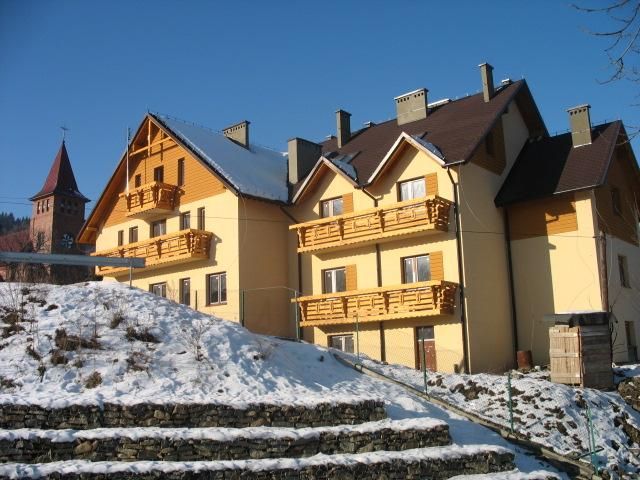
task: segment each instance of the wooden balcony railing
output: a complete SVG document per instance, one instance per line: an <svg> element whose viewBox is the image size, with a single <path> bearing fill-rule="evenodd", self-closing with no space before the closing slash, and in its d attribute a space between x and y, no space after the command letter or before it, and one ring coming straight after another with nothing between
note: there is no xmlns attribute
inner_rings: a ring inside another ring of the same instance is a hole
<svg viewBox="0 0 640 480"><path fill-rule="evenodd" d="M455 294L458 284L445 281L427 281L395 286L300 297L295 300L299 305L301 313L301 326L314 326L355 323L356 319L359 323L384 321L409 318L454 314Z"/></svg>
<svg viewBox="0 0 640 480"><path fill-rule="evenodd" d="M136 188L130 192L120 194L125 198L127 207L127 216L136 216L140 217L153 214L164 213L174 210L176 203L176 199L178 187L170 184L155 181Z"/></svg>
<svg viewBox="0 0 640 480"><path fill-rule="evenodd" d="M431 231L435 233L448 231L449 213L452 202L437 196L430 196L422 198L401 202L394 204L293 225L288 228L296 231L298 236L298 253L318 251L324 249L335 249L356 244L379 242L396 236L423 233Z"/></svg>
<svg viewBox="0 0 640 480"><path fill-rule="evenodd" d="M188 229L122 246L112 249L93 253L94 256L103 256L121 258L145 258L145 269L169 263L179 263L209 258L209 252L212 233L210 232L192 229ZM128 267L96 267L96 274L101 275L111 275L121 272L128 271Z"/></svg>

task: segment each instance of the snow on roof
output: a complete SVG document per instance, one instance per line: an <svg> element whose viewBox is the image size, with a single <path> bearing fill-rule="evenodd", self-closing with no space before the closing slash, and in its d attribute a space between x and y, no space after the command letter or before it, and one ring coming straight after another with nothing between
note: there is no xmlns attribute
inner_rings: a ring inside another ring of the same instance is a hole
<svg viewBox="0 0 640 480"><path fill-rule="evenodd" d="M349 162L353 159L353 155L339 155L338 157L332 158L329 160L347 175L353 179L354 181L357 180L357 174L355 168Z"/></svg>
<svg viewBox="0 0 640 480"><path fill-rule="evenodd" d="M175 135L186 146L207 163L235 189L241 193L264 199L286 202L288 198L287 175L287 158L279 152L255 145L244 148L223 135L207 128L192 124L163 115L150 114L158 121Z"/></svg>
<svg viewBox="0 0 640 480"><path fill-rule="evenodd" d="M439 158L444 161L446 159L445 158L442 152L435 145L430 142L427 141L416 135L412 135L412 138L432 153Z"/></svg>

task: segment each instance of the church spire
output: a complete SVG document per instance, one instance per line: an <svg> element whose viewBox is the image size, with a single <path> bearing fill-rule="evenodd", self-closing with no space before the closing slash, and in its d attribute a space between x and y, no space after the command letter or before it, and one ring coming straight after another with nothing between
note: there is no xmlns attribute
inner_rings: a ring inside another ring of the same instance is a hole
<svg viewBox="0 0 640 480"><path fill-rule="evenodd" d="M64 138L60 148L54 160L48 175L42 188L37 194L30 198L31 201L53 194L58 194L78 199L85 202L89 202L87 198L79 192L73 171L69 159Z"/></svg>

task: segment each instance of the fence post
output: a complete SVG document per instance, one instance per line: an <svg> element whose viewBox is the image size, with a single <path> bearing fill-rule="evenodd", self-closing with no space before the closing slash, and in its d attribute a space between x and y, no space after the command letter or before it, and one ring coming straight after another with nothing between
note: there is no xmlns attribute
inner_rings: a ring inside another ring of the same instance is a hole
<svg viewBox="0 0 640 480"><path fill-rule="evenodd" d="M513 413L512 390L512 385L511 380L512 382L511 370L509 370L508 373L508 379L507 383L508 391L508 404L509 412L510 430L512 434L514 431L514 420Z"/></svg>
<svg viewBox="0 0 640 480"><path fill-rule="evenodd" d="M356 346L357 362L359 365L360 361L360 354L359 333L359 318L357 312L355 316L356 324Z"/></svg>
<svg viewBox="0 0 640 480"><path fill-rule="evenodd" d="M245 294L244 290L240 290L240 303L239 308L240 312L240 325L244 327L245 326L244 309L244 294Z"/></svg>
<svg viewBox="0 0 640 480"><path fill-rule="evenodd" d="M299 342L301 338L300 331L300 327L299 312L300 306L297 300L298 298L298 292L294 290L294 295L295 301L294 305L295 309L295 330L296 338Z"/></svg>
<svg viewBox="0 0 640 480"><path fill-rule="evenodd" d="M420 356L421 362L421 367L423 375L425 394L426 395L428 394L427 381L426 357L424 339L420 339L418 343L419 346L420 344L421 350Z"/></svg>

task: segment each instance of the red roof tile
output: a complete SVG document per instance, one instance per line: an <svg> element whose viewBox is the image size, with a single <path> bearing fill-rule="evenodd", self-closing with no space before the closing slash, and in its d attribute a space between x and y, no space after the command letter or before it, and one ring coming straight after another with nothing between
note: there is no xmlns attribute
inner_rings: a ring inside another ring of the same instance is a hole
<svg viewBox="0 0 640 480"><path fill-rule="evenodd" d="M59 194L75 198L86 202L90 201L86 197L79 192L73 171L69 159L64 140L59 151L55 158L52 166L41 190L29 199L32 201L42 197L54 194Z"/></svg>

